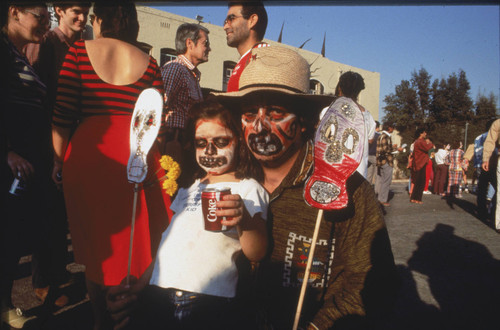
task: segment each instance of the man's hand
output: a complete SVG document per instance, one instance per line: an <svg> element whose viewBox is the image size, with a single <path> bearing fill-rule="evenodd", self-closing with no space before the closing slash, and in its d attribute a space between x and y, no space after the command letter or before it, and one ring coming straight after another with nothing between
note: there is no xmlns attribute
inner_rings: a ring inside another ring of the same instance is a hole
<svg viewBox="0 0 500 330"><path fill-rule="evenodd" d="M135 303L137 300L137 295L138 293L134 288L138 281L136 277L131 277L129 285L125 285L125 278L120 285L111 287L107 290L106 299L107 308L113 320L115 330L123 329L130 321L130 315L135 308Z"/></svg>
<svg viewBox="0 0 500 330"><path fill-rule="evenodd" d="M489 162L483 162L482 165L482 169L487 172L489 171Z"/></svg>
<svg viewBox="0 0 500 330"><path fill-rule="evenodd" d="M10 150L7 155L7 161L10 168L14 177L21 177L24 181L28 181L34 174L35 170L31 163L15 152Z"/></svg>

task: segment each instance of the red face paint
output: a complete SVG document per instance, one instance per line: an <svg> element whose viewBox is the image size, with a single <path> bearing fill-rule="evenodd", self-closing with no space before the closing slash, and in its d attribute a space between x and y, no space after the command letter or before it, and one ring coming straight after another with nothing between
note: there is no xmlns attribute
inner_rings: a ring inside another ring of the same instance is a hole
<svg viewBox="0 0 500 330"><path fill-rule="evenodd" d="M245 108L242 118L242 122L245 139L249 148L257 159L267 161L273 161L279 159L301 136L299 128L300 128L297 116L289 111L285 107L274 105L266 106L250 106Z"/></svg>
<svg viewBox="0 0 500 330"><path fill-rule="evenodd" d="M233 167L236 144L236 139L231 131L219 120L215 118L213 119L199 120L196 125L195 136L196 159L198 163L207 173L217 175L224 174Z"/></svg>

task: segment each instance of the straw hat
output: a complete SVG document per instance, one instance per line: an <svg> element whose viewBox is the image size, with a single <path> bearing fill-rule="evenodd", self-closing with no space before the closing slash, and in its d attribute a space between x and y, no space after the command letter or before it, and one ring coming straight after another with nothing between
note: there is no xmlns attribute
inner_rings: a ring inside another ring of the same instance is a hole
<svg viewBox="0 0 500 330"><path fill-rule="evenodd" d="M291 98L299 99L308 103L314 110L319 111L324 107L329 105L335 98L332 96L310 94L310 68L308 62L294 50L279 46L271 46L252 49L249 61L242 73L239 82L239 91L224 93L214 93L220 102L225 103L235 104L252 97L257 93L267 92L285 94Z"/></svg>

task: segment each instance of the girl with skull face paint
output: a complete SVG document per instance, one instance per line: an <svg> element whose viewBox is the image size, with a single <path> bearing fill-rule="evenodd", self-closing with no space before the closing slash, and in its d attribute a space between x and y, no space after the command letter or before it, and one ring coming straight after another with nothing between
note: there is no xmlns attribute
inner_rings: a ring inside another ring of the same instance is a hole
<svg viewBox="0 0 500 330"><path fill-rule="evenodd" d="M251 175L259 172L244 142L239 119L228 110L213 99L209 99L190 108L192 116L188 132L192 139L191 152L192 161L197 163L195 173L186 174L191 178L191 182L179 191L171 207L174 215L169 226L162 236L149 286L144 293L146 304L142 304L148 316L140 321L142 326L146 322L153 322L149 328L161 327L170 324L185 328L204 328L208 326L220 329L233 328L242 321L235 300L238 277L236 262L241 252L251 261L261 261L267 250L267 238L265 220L267 214L268 194L264 189ZM228 217L222 223L231 229L224 232L211 232L205 230L201 206L201 194L204 189L230 187L232 194L224 196L224 200L217 202L217 215ZM159 307L163 312L154 311ZM165 314L165 310L173 312Z"/></svg>

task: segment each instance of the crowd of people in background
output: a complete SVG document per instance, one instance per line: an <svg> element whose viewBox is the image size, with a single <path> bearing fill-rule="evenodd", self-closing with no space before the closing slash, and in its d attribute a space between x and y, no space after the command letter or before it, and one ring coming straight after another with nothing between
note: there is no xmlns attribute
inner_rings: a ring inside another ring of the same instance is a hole
<svg viewBox="0 0 500 330"><path fill-rule="evenodd" d="M334 96L310 94L310 67L306 60L293 50L263 42L268 20L263 3L230 2L224 24L228 46L235 48L241 57L231 75L226 92L202 95L199 65L209 60L211 32L200 24L181 23L174 38L178 57L159 68L155 59L143 50L137 39L139 26L135 4L129 1L91 3L54 1L53 8L60 25L49 31L50 16L45 4L2 3L1 26L2 81L0 134L2 205L3 211L0 253L0 287L3 322L15 308L11 300L13 282L20 257L32 252L33 285L37 298L56 309L65 306L69 299L57 289L69 279L66 266L68 229L71 236L75 261L85 265L85 278L96 330L128 326L134 329L153 329L169 327L177 329L291 329L302 281L309 283L299 324L302 329L350 329L377 328L393 305L399 282L382 209L390 206L389 192L397 154L404 152L404 147L393 143L394 122L386 122L381 126L357 100L365 85L362 75L348 70L340 76ZM360 150L361 158L351 176L339 171L338 183L349 202L344 209L325 211L315 255L309 256L317 211L304 201L305 184L315 165L315 129L333 106L348 124L354 113L362 115L364 127L351 126L338 133L335 119L323 135L335 165ZM468 164L460 141L433 143L424 128L417 129L407 167L411 173L410 203L422 204L423 194L433 193L444 197L459 198ZM127 178L130 124L139 94L147 88L155 88L164 98L160 132L147 157L148 174L140 189L134 190ZM500 171L494 154L500 140L500 119L475 141L474 162L478 184L478 213L487 218ZM232 192L217 203L217 215L226 217L227 232L209 233L202 227L201 194L204 188L230 187ZM171 197L159 184L165 175L159 162L162 155L170 155L181 167L180 190ZM88 18L93 29L94 40L81 39ZM311 277L305 278L308 257L314 260ZM130 260L129 243L132 232L134 255ZM497 197L496 229L500 231L499 209Z"/></svg>
<svg viewBox="0 0 500 330"><path fill-rule="evenodd" d="M491 173L486 172L482 167L483 161L483 147L491 126L494 120L490 120L487 124L486 131L474 139L474 145L469 146L465 152L462 141L455 141L451 143L438 143L437 146L433 144L431 139L426 137L425 140L432 146L427 151L427 155L420 153L420 157L426 157L427 159L425 180L423 194L435 194L445 198L459 198L463 197L463 193L473 192L477 194L477 212L481 219L484 219L491 215L492 201L494 199L496 191L494 187L495 180ZM410 195L413 196L416 178L418 175L415 171L419 166L414 164L416 155L414 147L419 138L411 145L409 157L408 166L411 171L408 190ZM467 172L471 163L473 166L472 176L470 186L467 179ZM425 131L417 130L418 137L422 137ZM496 160L490 154L489 159L496 164ZM493 150L493 155L497 154L496 146Z"/></svg>
<svg viewBox="0 0 500 330"><path fill-rule="evenodd" d="M491 126L499 120L492 119L487 122L485 132L476 137L473 144L466 149L461 141L443 142L434 143L423 128L416 130L416 140L411 144L408 157L409 180L408 185L408 191L411 203L423 204L422 194L435 194L440 196L444 199L451 200L463 197L463 193L476 193L476 215L481 221L492 222L497 232L499 227L499 218L495 204L498 188L496 187L497 179L491 168L496 168L498 153L498 143L496 143L495 127ZM471 180L470 185L466 175L471 165L472 167ZM483 153L485 142L488 147L488 155ZM386 207L390 204L381 203ZM485 162L489 166L484 166Z"/></svg>

